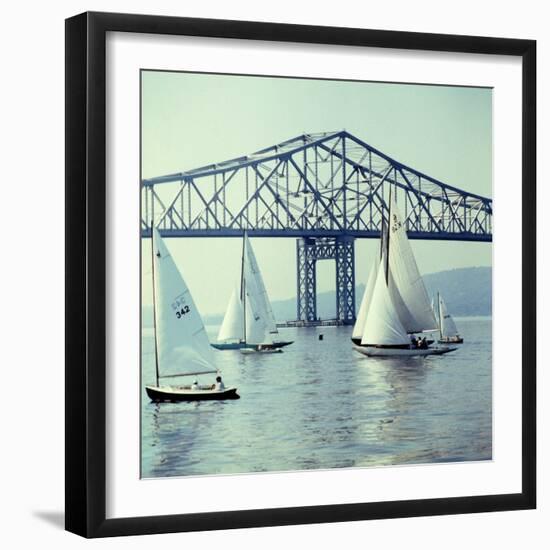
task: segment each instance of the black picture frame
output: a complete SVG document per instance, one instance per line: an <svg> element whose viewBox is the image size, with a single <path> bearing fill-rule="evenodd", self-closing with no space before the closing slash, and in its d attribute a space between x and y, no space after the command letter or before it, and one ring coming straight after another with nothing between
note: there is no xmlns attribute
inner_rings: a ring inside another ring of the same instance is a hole
<svg viewBox="0 0 550 550"><path fill-rule="evenodd" d="M66 19L66 530L87 537L98 537L300 524L528 509L536 507L536 189L536 41L526 40L281 24L106 13L85 13ZM106 33L110 31L278 41L287 42L505 55L520 57L522 61L522 228L523 232L522 255L522 489L521 493L465 497L235 511L111 519L106 519L106 299L106 113L105 109L106 75Z"/></svg>

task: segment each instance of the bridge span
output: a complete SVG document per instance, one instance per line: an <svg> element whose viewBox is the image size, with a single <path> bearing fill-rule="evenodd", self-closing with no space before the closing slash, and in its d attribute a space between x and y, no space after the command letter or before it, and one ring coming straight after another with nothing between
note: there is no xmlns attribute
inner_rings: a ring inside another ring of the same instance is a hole
<svg viewBox="0 0 550 550"><path fill-rule="evenodd" d="M336 261L336 302L337 319L346 324L355 322L355 287L354 242L356 238L379 238L383 218L387 219L389 189L395 194L410 238L442 240L492 242L492 199L468 192L440 181L399 162L346 131L304 134L247 155L182 172L142 180L141 197L141 237L150 237L152 220L163 237L240 237L246 230L250 237L296 237L297 279L297 319L312 322L317 319L316 298L316 262L327 259Z"/></svg>

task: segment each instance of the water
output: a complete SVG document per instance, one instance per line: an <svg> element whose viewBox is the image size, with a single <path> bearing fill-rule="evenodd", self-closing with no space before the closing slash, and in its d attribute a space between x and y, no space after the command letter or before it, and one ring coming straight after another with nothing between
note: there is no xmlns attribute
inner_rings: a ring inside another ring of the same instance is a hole
<svg viewBox="0 0 550 550"><path fill-rule="evenodd" d="M281 354L244 356L238 351L214 352L226 385L237 386L242 399L234 401L154 404L142 393L142 477L158 477L357 467L454 461L490 460L492 455L491 320L487 318L457 319L457 325L466 342L458 350L445 356L400 359L364 357L351 349L351 327L282 329L281 338L296 341ZM143 329L143 384L154 384L154 346L152 329ZM213 341L218 327L207 327ZM213 375L204 376L204 383L213 381ZM320 333L324 335L324 341L317 340Z"/></svg>

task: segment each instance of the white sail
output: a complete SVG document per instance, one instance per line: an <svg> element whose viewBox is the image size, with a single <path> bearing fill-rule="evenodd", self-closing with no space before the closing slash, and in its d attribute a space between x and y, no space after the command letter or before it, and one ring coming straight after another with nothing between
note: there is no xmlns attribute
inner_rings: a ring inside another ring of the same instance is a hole
<svg viewBox="0 0 550 550"><path fill-rule="evenodd" d="M166 377L215 372L212 349L201 318L188 288L182 276L156 228L154 228L152 244L153 248L153 263L155 326L159 376Z"/></svg>
<svg viewBox="0 0 550 550"><path fill-rule="evenodd" d="M378 262L376 262L374 266L370 271L358 314L356 320L353 330L352 337L354 339L362 338L363 333L368 310L371 302L378 271Z"/></svg>
<svg viewBox="0 0 550 550"><path fill-rule="evenodd" d="M264 344L272 344L273 340L267 320L267 314L262 296L262 292L258 285L254 273L250 268L250 265L244 262L243 281L245 309L245 332L246 342L253 345Z"/></svg>
<svg viewBox="0 0 550 550"><path fill-rule="evenodd" d="M371 303L368 310L361 342L364 345L376 345L393 346L409 344L410 340L408 335L399 318L390 295L386 282L384 265L381 263L379 267L375 284Z"/></svg>
<svg viewBox="0 0 550 550"><path fill-rule="evenodd" d="M231 296L223 321L218 334L218 341L222 342L237 341L244 340L243 305L240 298L240 291L235 287Z"/></svg>
<svg viewBox="0 0 550 550"><path fill-rule="evenodd" d="M456 326L452 317L448 312L446 305L443 299L440 294L439 299L439 309L441 321L440 322L441 336L445 338L453 337L458 335L458 331Z"/></svg>
<svg viewBox="0 0 550 550"><path fill-rule="evenodd" d="M261 310L268 332L272 337L278 335L278 330L276 326L276 322L272 308L265 286L253 249L246 233L245 232L243 250L244 255L243 262L243 269L248 275L248 283L253 278L255 286L255 292L257 292L257 300L261 302L258 306ZM248 340L248 330L247 332L247 342Z"/></svg>
<svg viewBox="0 0 550 550"><path fill-rule="evenodd" d="M420 332L412 327L418 326L412 314L405 303L397 285L397 284L394 276L390 268L388 275L388 289L398 315L404 327L406 327L407 332Z"/></svg>
<svg viewBox="0 0 550 550"><path fill-rule="evenodd" d="M394 196L390 203L389 246L390 292L400 319L407 332L420 332L426 330L433 330L437 328L437 323L432 310L427 292L422 278L419 272Z"/></svg>

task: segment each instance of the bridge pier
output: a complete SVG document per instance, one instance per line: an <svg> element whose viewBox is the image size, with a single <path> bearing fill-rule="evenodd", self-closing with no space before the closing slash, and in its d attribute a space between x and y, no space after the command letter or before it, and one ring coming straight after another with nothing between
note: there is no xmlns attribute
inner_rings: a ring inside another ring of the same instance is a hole
<svg viewBox="0 0 550 550"><path fill-rule="evenodd" d="M313 238L309 237L297 239L296 251L297 263L297 319L309 322L317 321L316 276L316 263L320 260L336 260L336 318L344 324L353 324L355 320L355 281L354 250L354 238L347 236L333 237Z"/></svg>

